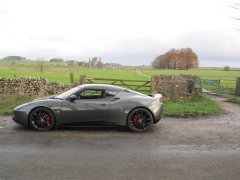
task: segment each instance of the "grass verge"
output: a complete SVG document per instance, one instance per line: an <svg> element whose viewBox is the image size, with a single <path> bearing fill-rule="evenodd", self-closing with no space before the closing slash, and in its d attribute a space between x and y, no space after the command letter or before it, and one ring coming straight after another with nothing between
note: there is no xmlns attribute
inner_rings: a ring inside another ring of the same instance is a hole
<svg viewBox="0 0 240 180"><path fill-rule="evenodd" d="M3 95L5 96L0 96L0 115L11 115L14 113L12 112L14 108L15 107L19 105L30 101L34 99L35 99L35 97L25 96L21 96L13 95L15 96L9 95Z"/></svg>
<svg viewBox="0 0 240 180"><path fill-rule="evenodd" d="M226 101L228 102L235 103L235 104L239 104L240 106L240 98L230 98Z"/></svg>
<svg viewBox="0 0 240 180"><path fill-rule="evenodd" d="M200 97L199 97L192 100L172 101L165 101L164 104L164 116L173 117L194 117L206 115L213 115L221 113L221 110L217 104L216 104L210 99L204 96ZM0 99L0 115L11 115L12 113L13 108L19 105L30 101L36 98L37 97L21 96L1 96Z"/></svg>
<svg viewBox="0 0 240 180"><path fill-rule="evenodd" d="M207 115L213 115L220 114L222 111L220 107L212 100L205 96L201 96L194 99L188 100L167 101L164 102L164 116L173 117L197 117Z"/></svg>

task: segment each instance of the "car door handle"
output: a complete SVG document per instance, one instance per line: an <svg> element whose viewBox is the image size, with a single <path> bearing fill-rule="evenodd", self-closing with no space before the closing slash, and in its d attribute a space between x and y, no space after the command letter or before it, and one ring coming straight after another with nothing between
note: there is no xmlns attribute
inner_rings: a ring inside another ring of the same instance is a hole
<svg viewBox="0 0 240 180"><path fill-rule="evenodd" d="M106 106L108 104L104 103L99 104L102 106Z"/></svg>

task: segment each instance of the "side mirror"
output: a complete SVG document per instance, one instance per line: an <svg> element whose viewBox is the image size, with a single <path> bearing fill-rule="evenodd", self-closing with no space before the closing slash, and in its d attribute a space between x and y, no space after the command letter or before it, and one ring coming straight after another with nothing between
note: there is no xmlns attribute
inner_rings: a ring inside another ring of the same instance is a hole
<svg viewBox="0 0 240 180"><path fill-rule="evenodd" d="M71 102L75 102L73 101L77 100L77 96L75 95L71 95L72 96L69 96L68 100Z"/></svg>

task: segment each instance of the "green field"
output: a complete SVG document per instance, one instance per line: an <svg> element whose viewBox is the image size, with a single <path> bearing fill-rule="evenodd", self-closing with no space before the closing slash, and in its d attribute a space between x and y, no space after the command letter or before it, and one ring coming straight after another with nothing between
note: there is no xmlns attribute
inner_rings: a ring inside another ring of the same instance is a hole
<svg viewBox="0 0 240 180"><path fill-rule="evenodd" d="M30 77L28 76L35 77L42 77L46 78L50 81L58 81L66 83L70 83L70 78L69 74L70 72L74 73L74 79L79 79L80 75L87 75L87 77L109 78L130 79L134 79L138 80L143 79L149 79L138 75L134 69L134 68L129 67L125 67L116 69L102 69L96 68L80 67L76 65L74 66L67 66L66 67L64 63L58 63L46 62L46 64L44 68L44 72L40 73L40 68L37 63L36 61L18 61L0 60L0 77Z"/></svg>
<svg viewBox="0 0 240 180"><path fill-rule="evenodd" d="M73 72L75 81L79 79L80 75L86 75L87 77L98 78L107 78L131 80L150 80L151 76L163 74L164 75L178 75L182 74L193 75L197 75L204 79L221 79L221 86L226 86L231 88L235 88L236 81L236 77L240 75L240 69L231 69L231 71L223 71L223 68L202 68L186 70L153 70L150 66L146 67L139 67L125 66L112 69L103 68L101 69L96 68L80 67L76 64L70 66L65 64L65 62L59 63L45 62L44 71L40 73L40 68L37 61L22 61L0 60L0 77L41 77L46 78L50 81L57 81L62 82L68 84L70 83L70 73ZM207 98L203 97L192 101L165 101L165 106L164 116L197 116L215 114L220 113L221 111L218 106ZM11 114L13 107L24 102L31 100L31 98L27 97L10 97L2 96L0 99L0 114Z"/></svg>
<svg viewBox="0 0 240 180"><path fill-rule="evenodd" d="M28 76L35 77L42 77L46 78L50 81L58 81L66 83L70 83L70 79L69 74L70 72L74 73L74 79L79 79L79 75L86 75L87 77L102 78L112 78L125 79L142 80L146 80L150 79L150 76L163 74L164 75L178 75L182 74L193 75L197 75L201 77L201 79L216 79L220 80L220 84L222 87L235 88L236 82L236 77L240 75L240 68L235 68L228 71L224 71L223 68L202 68L186 70L155 70L150 67L126 67L126 66L113 69L100 69L96 68L80 67L76 65L72 66L66 66L65 62L60 63L46 62L42 73L40 72L40 68L37 61L18 61L4 60L0 60L0 77L24 77ZM137 72L139 69L144 76L139 75Z"/></svg>

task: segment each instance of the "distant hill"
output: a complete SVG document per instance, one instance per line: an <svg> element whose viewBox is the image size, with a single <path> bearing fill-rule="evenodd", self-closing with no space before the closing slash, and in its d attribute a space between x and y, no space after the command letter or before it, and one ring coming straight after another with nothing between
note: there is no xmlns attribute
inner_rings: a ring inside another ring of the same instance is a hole
<svg viewBox="0 0 240 180"><path fill-rule="evenodd" d="M48 61L52 62L64 62L64 59L60 58L53 58Z"/></svg>
<svg viewBox="0 0 240 180"><path fill-rule="evenodd" d="M26 60L26 58L25 57L17 56L7 56L2 59L4 60Z"/></svg>

